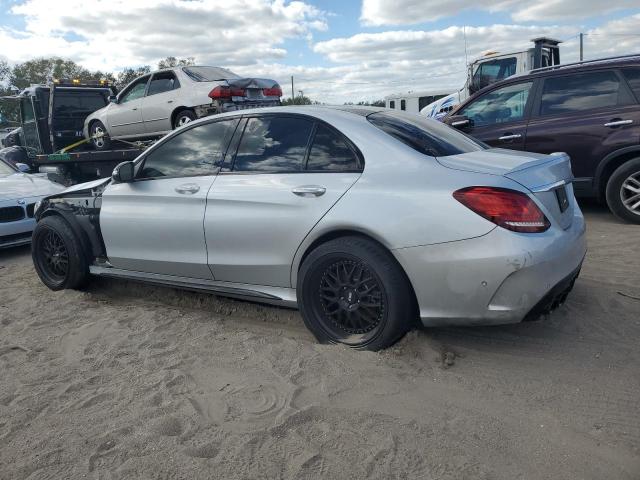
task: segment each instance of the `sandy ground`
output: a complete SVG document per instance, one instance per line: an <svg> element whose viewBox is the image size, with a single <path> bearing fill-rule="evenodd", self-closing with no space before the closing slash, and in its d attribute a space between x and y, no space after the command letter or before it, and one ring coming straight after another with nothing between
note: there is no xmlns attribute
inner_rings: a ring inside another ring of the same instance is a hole
<svg viewBox="0 0 640 480"><path fill-rule="evenodd" d="M105 479L296 478L547 479L640 479L640 227L620 223L599 206L586 206L590 250L582 273L566 305L545 321L502 327L415 331L393 348L381 353L355 352L342 347L317 345L296 312L176 290L96 278L85 292L50 292L39 282L32 268L28 247L0 252L0 479L86 478Z"/></svg>

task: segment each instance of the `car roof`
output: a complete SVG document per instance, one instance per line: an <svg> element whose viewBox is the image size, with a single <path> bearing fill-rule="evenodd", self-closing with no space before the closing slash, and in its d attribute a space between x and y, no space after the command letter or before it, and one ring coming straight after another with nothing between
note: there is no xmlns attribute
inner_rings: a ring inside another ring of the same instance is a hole
<svg viewBox="0 0 640 480"><path fill-rule="evenodd" d="M550 76L568 73L593 70L604 68L609 68L631 66L640 66L640 54L629 55L590 60L557 65L539 68L508 77L504 81L513 79L534 78L541 76Z"/></svg>

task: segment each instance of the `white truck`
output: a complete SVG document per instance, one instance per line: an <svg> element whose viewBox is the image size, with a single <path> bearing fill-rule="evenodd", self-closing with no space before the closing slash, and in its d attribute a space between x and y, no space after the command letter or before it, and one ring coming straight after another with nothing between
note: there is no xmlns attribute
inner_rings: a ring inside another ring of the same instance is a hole
<svg viewBox="0 0 640 480"><path fill-rule="evenodd" d="M535 47L526 50L508 53L488 52L468 66L467 80L461 89L429 104L419 111L422 115L440 120L458 104L476 92L487 86L510 76L538 68L551 66L560 64L559 45L561 41L545 37L531 39Z"/></svg>
<svg viewBox="0 0 640 480"><path fill-rule="evenodd" d="M448 95L447 90L443 91L420 91L416 92L412 91L405 93L392 94L384 98L386 108L406 111L412 113L418 113L426 106Z"/></svg>

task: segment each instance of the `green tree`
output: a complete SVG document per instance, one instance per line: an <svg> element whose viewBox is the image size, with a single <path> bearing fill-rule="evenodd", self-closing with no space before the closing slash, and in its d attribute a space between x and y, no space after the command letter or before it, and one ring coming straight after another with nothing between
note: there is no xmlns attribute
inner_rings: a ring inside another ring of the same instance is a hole
<svg viewBox="0 0 640 480"><path fill-rule="evenodd" d="M195 57L188 57L183 59L179 59L173 56L169 56L164 59L159 61L158 65L158 69L162 69L174 67L179 66L190 66L195 65Z"/></svg>
<svg viewBox="0 0 640 480"><path fill-rule="evenodd" d="M113 80L114 78L112 74L99 71L91 71L81 66L70 60L66 60L61 58L54 57L52 58L39 58L15 65L11 70L10 77L10 83L19 89L25 88L32 84L47 83L55 79L61 79L65 78L74 79L78 79L82 81L97 80L105 78Z"/></svg>
<svg viewBox="0 0 640 480"><path fill-rule="evenodd" d="M293 98L288 98L282 101L282 105L310 105L315 103L308 97L306 96L297 96Z"/></svg>
<svg viewBox="0 0 640 480"><path fill-rule="evenodd" d="M119 72L118 73L115 80L115 84L118 89L121 89L138 77L150 73L152 67L145 65L140 67L134 68L126 68Z"/></svg>

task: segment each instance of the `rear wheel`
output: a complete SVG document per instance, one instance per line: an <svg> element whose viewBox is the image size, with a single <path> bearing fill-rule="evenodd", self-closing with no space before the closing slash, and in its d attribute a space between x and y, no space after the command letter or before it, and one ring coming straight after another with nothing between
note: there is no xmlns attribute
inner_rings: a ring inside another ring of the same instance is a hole
<svg viewBox="0 0 640 480"><path fill-rule="evenodd" d="M185 109L178 112L175 117L173 128L176 129L180 127L189 123L197 118L194 112L190 110Z"/></svg>
<svg viewBox="0 0 640 480"><path fill-rule="evenodd" d="M322 343L341 343L356 349L378 350L392 345L408 331L414 323L416 315L413 298L408 280L395 260L384 248L372 241L358 237L342 237L323 244L310 253L300 268L297 288L301 312L306 325Z"/></svg>
<svg viewBox="0 0 640 480"><path fill-rule="evenodd" d="M95 149L100 151L107 150L111 148L111 140L109 136L106 128L103 123L99 121L96 121L91 124L90 131L91 140Z"/></svg>
<svg viewBox="0 0 640 480"><path fill-rule="evenodd" d="M88 262L81 243L67 222L61 217L55 215L44 218L38 222L32 236L32 256L35 269L43 283L52 290L71 289L79 288L85 283L88 277Z"/></svg>
<svg viewBox="0 0 640 480"><path fill-rule="evenodd" d="M619 218L633 223L640 224L640 157L626 162L615 170L609 179L606 189L606 197L607 203L611 211Z"/></svg>

